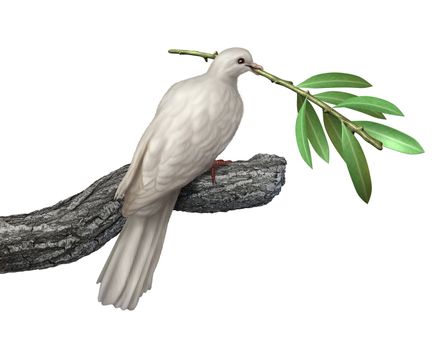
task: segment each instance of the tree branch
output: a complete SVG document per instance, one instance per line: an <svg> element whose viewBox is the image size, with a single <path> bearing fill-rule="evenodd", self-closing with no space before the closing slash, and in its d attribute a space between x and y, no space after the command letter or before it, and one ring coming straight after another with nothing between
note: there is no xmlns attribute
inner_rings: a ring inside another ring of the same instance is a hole
<svg viewBox="0 0 445 350"><path fill-rule="evenodd" d="M355 124L336 110L314 96L308 91L306 91L294 85L292 81L282 79L270 73L260 69L253 69L256 73L268 79L273 83L280 85L289 89L309 100L321 108L326 113L330 114L342 122L353 132L359 135L367 142L376 148L382 150L383 146L381 142L368 134L362 127ZM211 54L192 50L188 50L170 49L168 52L173 54L188 55L203 57L206 61L209 59L214 59L218 53Z"/></svg>
<svg viewBox="0 0 445 350"><path fill-rule="evenodd" d="M99 179L83 191L50 207L27 214L0 217L0 273L12 272L46 268L75 261L95 251L120 232L126 219L120 215L121 202L113 199L118 184L128 169L127 165ZM265 205L278 195L285 180L285 159L274 155L260 154L247 161L238 161L217 169L217 184L212 184L209 172L203 174L182 189L174 210L202 213L213 213Z"/></svg>

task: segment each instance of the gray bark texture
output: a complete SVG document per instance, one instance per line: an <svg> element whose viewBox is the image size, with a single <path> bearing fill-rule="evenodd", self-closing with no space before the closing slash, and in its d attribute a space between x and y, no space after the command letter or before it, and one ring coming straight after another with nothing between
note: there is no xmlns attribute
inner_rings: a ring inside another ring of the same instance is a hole
<svg viewBox="0 0 445 350"><path fill-rule="evenodd" d="M126 165L99 179L83 191L52 206L26 214L0 217L0 273L14 272L52 267L60 264L73 262L95 251L120 232L125 220L120 211L121 201L114 200L114 194L120 181L128 169ZM259 154L247 161L237 161L217 169L216 184L212 184L210 172L204 173L182 189L174 210L201 213L213 213L265 205L278 195L284 183L286 159L273 155Z"/></svg>

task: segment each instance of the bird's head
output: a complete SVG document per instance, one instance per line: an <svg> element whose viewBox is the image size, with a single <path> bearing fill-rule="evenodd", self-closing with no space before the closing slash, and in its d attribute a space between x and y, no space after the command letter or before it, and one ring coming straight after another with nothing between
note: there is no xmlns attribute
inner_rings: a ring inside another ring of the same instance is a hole
<svg viewBox="0 0 445 350"><path fill-rule="evenodd" d="M223 77L236 78L242 74L246 72L250 71L255 73L255 69L263 69L263 67L253 62L252 56L248 50L241 48L230 48L223 51L217 55L209 68L209 73L219 75L217 76Z"/></svg>

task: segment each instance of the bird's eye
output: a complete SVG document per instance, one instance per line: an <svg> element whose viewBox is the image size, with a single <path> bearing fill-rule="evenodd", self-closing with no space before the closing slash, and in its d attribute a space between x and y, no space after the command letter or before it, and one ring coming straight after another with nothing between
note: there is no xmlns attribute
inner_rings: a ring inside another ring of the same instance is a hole
<svg viewBox="0 0 445 350"><path fill-rule="evenodd" d="M239 58L237 62L239 63L237 64L242 64L246 61L242 58Z"/></svg>

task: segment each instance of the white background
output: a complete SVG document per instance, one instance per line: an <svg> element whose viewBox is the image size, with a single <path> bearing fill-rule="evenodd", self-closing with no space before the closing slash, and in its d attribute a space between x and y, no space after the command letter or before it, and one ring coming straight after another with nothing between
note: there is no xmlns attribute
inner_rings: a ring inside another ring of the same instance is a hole
<svg viewBox="0 0 445 350"><path fill-rule="evenodd" d="M355 193L344 164L331 146L331 165L315 158L313 171L300 159L294 138L295 94L250 73L240 77L239 87L246 109L239 131L221 158L246 159L259 152L279 154L288 160L287 181L282 193L269 206L209 216L174 212L152 291L144 295L136 311L126 312L98 304L96 279L114 242L78 262L46 270L0 275L0 340L2 349L77 349L84 347L95 349L431 349L445 349L445 241L443 229L443 133L445 128L443 102L443 14L437 2L279 1L173 1L88 1L1 1L0 6L0 215L27 212L50 205L83 189L99 177L130 161L135 147L165 90L175 82L204 72L208 66L202 59L167 54L169 47L212 51L234 46L249 48L255 60L272 73L299 82L314 74L331 71L351 72L367 78L375 87L358 93L383 97L397 104L407 117L389 117L388 124L416 137L427 151L421 156L410 156L387 150L379 152L363 142L375 186L369 206L363 203ZM351 119L363 118L356 112L344 111Z"/></svg>

